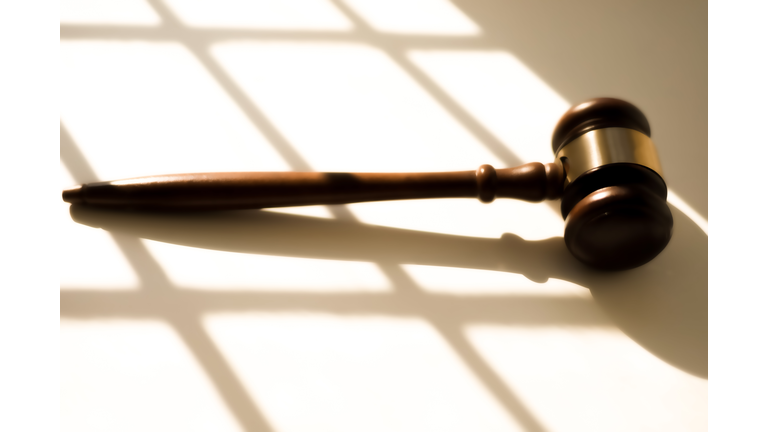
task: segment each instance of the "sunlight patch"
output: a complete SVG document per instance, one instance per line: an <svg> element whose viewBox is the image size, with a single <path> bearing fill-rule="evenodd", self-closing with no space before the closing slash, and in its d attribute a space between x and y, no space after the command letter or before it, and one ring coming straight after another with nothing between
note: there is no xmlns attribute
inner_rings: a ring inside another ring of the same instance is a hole
<svg viewBox="0 0 768 432"><path fill-rule="evenodd" d="M332 292L385 292L391 290L389 280L374 263L274 256L229 252L183 246L148 240L142 240L152 255L163 268L168 276L178 288L204 290Z"/></svg>
<svg viewBox="0 0 768 432"><path fill-rule="evenodd" d="M463 199L444 199L412 200L350 204L349 207L359 219L366 223L427 232L498 239L506 233L512 233L527 240L538 240L563 236L563 220L551 207L541 203L529 203L507 199L500 199L486 205L474 198Z"/></svg>
<svg viewBox="0 0 768 432"><path fill-rule="evenodd" d="M172 43L62 41L61 46L62 72L62 122L101 180L114 180L147 175L200 172L233 171L285 171L289 168L282 158L190 51L181 45Z"/></svg>
<svg viewBox="0 0 768 432"><path fill-rule="evenodd" d="M347 5L353 9L370 25L378 31L392 33L439 35L445 36L450 35L464 36L481 34L481 30L467 15L448 0L389 0L385 1L369 0L343 0Z"/></svg>
<svg viewBox="0 0 768 432"><path fill-rule="evenodd" d="M505 51L434 51L410 51L408 57L471 115L525 162L537 162L546 163L555 160L551 148L551 136L558 119L571 107L569 103L517 58Z"/></svg>
<svg viewBox="0 0 768 432"><path fill-rule="evenodd" d="M328 0L163 0L178 15L179 19L189 26L211 28L240 28L261 29L300 30L348 30L353 26L342 12Z"/></svg>
<svg viewBox="0 0 768 432"><path fill-rule="evenodd" d="M554 328L507 327L484 325L470 325L465 328L465 332L475 346L506 383L541 422L546 430L565 430L599 432L684 431L707 430L706 416L700 414L707 411L707 381L687 374L667 364L642 348L617 329L575 328L564 329Z"/></svg>
<svg viewBox="0 0 768 432"><path fill-rule="evenodd" d="M343 317L321 314L223 314L206 316L205 326L251 395L277 430L292 432L325 430L357 432L371 430L412 432L433 431L522 431L440 334L424 320L380 317Z"/></svg>
<svg viewBox="0 0 768 432"><path fill-rule="evenodd" d="M66 319L62 321L60 329L61 425L63 431L84 432L119 431L240 431L241 429L193 354L169 325L160 321L94 320L83 321Z"/></svg>
<svg viewBox="0 0 768 432"><path fill-rule="evenodd" d="M537 283L532 281L520 274L498 271L417 265L403 265L404 270L416 281L419 286L429 292L473 296L509 294L507 295L522 295L531 296L592 298L589 290L571 282L550 278L546 283Z"/></svg>
<svg viewBox="0 0 768 432"><path fill-rule="evenodd" d="M380 50L361 44L329 43L232 42L217 44L212 49L213 55L251 99L316 171L339 172L364 172L473 170L485 163L500 165L497 159L394 61Z"/></svg>
<svg viewBox="0 0 768 432"><path fill-rule="evenodd" d="M161 22L160 18L149 3L145 0L60 0L60 20L61 24L84 25L106 25L157 26Z"/></svg>

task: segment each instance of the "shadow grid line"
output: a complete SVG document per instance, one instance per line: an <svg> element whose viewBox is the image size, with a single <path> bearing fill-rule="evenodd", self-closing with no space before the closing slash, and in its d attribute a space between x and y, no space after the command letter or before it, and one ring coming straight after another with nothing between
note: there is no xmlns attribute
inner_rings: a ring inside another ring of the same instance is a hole
<svg viewBox="0 0 768 432"><path fill-rule="evenodd" d="M190 50L293 169L297 171L311 171L307 162L218 64L208 51L209 44L215 42L216 38L195 37L195 30L187 30L166 6L157 0L148 1L164 22L159 31L146 31L145 37L164 38L180 42ZM166 318L176 329L201 363L229 407L246 430L270 430L269 426L215 345L201 326L198 316L181 310ZM461 333L460 326L445 317L434 317L421 310L421 315L433 325L506 410L530 432L545 431L530 412L485 362ZM453 116L455 120L502 160L512 166L521 164L520 159L488 131L428 77L410 63L402 52L391 47L392 42L373 44L381 49L399 66L404 70ZM131 246L130 241L113 234L116 241L141 279L144 290L172 288L160 266L141 244ZM396 296L426 295L397 264L377 263L398 290ZM359 29L350 39L359 42L356 38L367 37L376 41L390 41L399 39L384 39L370 28L352 11L340 2L332 1ZM93 171L82 156L75 157L61 154L74 177L78 177L77 171L93 176ZM357 220L346 206L330 206L332 212L338 219ZM65 37L76 38L88 38L88 31L78 31L77 27L63 26ZM288 33L275 32L262 37L284 37ZM193 36L186 39L176 34L179 29ZM463 48L460 38L450 38L450 42ZM243 33L233 32L233 37L243 37ZM319 35L303 35L308 39ZM473 48L478 49L477 42L473 41ZM250 31L246 37L254 37ZM155 269L147 274L147 268Z"/></svg>

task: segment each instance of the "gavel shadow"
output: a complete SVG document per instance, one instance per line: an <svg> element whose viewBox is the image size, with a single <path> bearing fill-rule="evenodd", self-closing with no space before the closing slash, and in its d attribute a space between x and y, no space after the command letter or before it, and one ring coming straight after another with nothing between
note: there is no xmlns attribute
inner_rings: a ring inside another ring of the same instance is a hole
<svg viewBox="0 0 768 432"><path fill-rule="evenodd" d="M117 212L73 205L69 211L74 221L113 232L174 244L224 251L281 256L439 266L491 270L521 274L535 282L543 282L551 278L569 281L589 289L597 305L618 328L650 352L673 366L699 377L707 378L707 288L708 236L686 216L672 206L675 223L673 238L667 248L653 261L639 268L621 272L601 272L587 268L570 255L560 237L530 242L512 234L505 234L499 239L467 237L368 225L350 221L317 218L262 211L241 211L206 213Z"/></svg>

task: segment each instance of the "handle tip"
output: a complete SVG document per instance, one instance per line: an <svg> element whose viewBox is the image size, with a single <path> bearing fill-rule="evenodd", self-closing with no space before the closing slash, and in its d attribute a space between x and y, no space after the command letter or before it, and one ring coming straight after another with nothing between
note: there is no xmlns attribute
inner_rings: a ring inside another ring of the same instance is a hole
<svg viewBox="0 0 768 432"><path fill-rule="evenodd" d="M62 190L62 197L63 201L73 204L84 204L83 193L83 189L82 185L78 185L67 189Z"/></svg>

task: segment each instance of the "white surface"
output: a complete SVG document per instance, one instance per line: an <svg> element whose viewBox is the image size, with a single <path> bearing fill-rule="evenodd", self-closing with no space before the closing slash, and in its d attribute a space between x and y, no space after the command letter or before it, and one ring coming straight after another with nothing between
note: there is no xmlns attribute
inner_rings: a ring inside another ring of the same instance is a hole
<svg viewBox="0 0 768 432"><path fill-rule="evenodd" d="M351 24L341 12L329 0L260 0L254 1L232 0L167 0L167 4L178 16L181 21L192 27L221 28L284 29L312 30L342 31L351 29Z"/></svg>
<svg viewBox="0 0 768 432"><path fill-rule="evenodd" d="M403 269L409 274L420 287L429 292L476 296L505 294L512 295L552 296L561 298L575 297L592 299L588 290L571 282L559 280L552 278L545 283L537 283L530 280L521 275L512 273L461 268L415 265L404 265Z"/></svg>
<svg viewBox="0 0 768 432"><path fill-rule="evenodd" d="M167 323L154 321L103 321L89 322L65 320L61 324L62 412L61 426L63 431L163 431L174 430L197 431L239 431L239 426L215 392L214 387L186 346Z"/></svg>
<svg viewBox="0 0 768 432"><path fill-rule="evenodd" d="M378 2L374 0L344 0L344 2L372 27L382 32L413 34L448 35L458 35L465 36L478 34L482 31L476 24L451 2L447 0L394 0L386 2Z"/></svg>
<svg viewBox="0 0 768 432"><path fill-rule="evenodd" d="M479 122L515 153L524 162L538 162L551 160L551 148L541 144L549 142L554 124L571 105L509 52L478 50L466 51L437 50L433 51L410 51L408 57Z"/></svg>
<svg viewBox="0 0 768 432"><path fill-rule="evenodd" d="M74 222L61 203L62 427L74 430L174 430L402 430L704 430L706 423L707 380L686 373L701 366L675 354L662 333L678 334L674 328L648 333L658 318L676 314L689 297L673 290L706 274L706 237L691 220L676 211L676 248L647 267L621 276L595 276L546 256L536 262L492 257L523 241L533 260L549 238L562 235L562 220L553 206L500 201L487 206L472 200L436 200L297 209L326 222L354 218L367 225L320 225L288 215L270 232L243 233L243 239L213 240L190 229L161 243L156 233L138 241L136 231L112 233ZM478 48L451 48L452 41L477 43L483 26L448 2L420 2L411 20L395 20L401 10L359 1L338 4L319 2L329 20L313 21L289 8L263 3L270 13L255 15L246 2L219 3L149 2L170 32L159 40L103 34L75 35L70 24L62 30L62 126L74 143L62 142L62 188L78 182L177 172L298 169L281 146L289 145L310 168L320 171L401 171L472 170L485 162L501 168L513 157L523 162L550 159L548 138L554 121L570 104L513 54L491 39ZM390 46L340 24L350 22L402 38ZM99 13L69 8L64 23L94 23ZM403 38L413 33L451 37L431 48L406 46L431 40ZM341 40L303 40L300 32L320 29ZM230 41L210 29L253 29ZM283 39L260 39L257 29L284 29ZM226 234L226 228L203 222L197 226ZM72 144L86 161L74 163ZM337 244L324 227L341 232ZM500 141L503 151L487 145L489 139ZM100 23L109 26L115 21L107 15ZM187 242L218 245L192 247Z"/></svg>
<svg viewBox="0 0 768 432"><path fill-rule="evenodd" d="M206 327L243 381L254 401L264 409L277 431L422 431L426 430L459 431L478 429L485 431L520 431L520 427L504 411L434 328L423 320L380 317L335 317L330 315L255 314L235 316L209 316L205 318Z"/></svg>
<svg viewBox="0 0 768 432"><path fill-rule="evenodd" d="M548 431L571 430L576 425L589 425L589 431L643 431L656 430L701 431L707 428L706 417L700 414L707 411L707 381L678 373L615 330L594 328L578 329L531 329L494 326L470 326L465 330L473 343L500 374L508 385L517 389L523 400L544 424ZM588 399L589 404L574 402Z"/></svg>
<svg viewBox="0 0 768 432"><path fill-rule="evenodd" d="M346 291L381 292L391 291L390 283L381 271L374 263L309 259L303 258L283 257L216 251L145 240L144 244L175 285L187 289L210 290L283 291L342 292ZM290 268L294 268L300 271L285 271Z"/></svg>
<svg viewBox="0 0 768 432"><path fill-rule="evenodd" d="M99 25L128 25L155 26L160 23L160 19L151 6L144 0L119 0L107 2L96 0L61 0L60 11L60 20L62 24Z"/></svg>
<svg viewBox="0 0 768 432"><path fill-rule="evenodd" d="M69 216L69 205L59 205L59 247L58 256L60 289L65 290L71 288L84 289L113 290L138 289L139 281L135 271L126 260L122 252L110 234L101 230L95 230L72 222ZM62 180L60 184L72 185L76 183L62 165Z"/></svg>
<svg viewBox="0 0 768 432"><path fill-rule="evenodd" d="M63 93L62 123L86 157L99 179L114 179L168 173L219 171L286 171L288 167L261 134L223 93L220 87L188 49L178 43L75 41L64 40L61 44L62 74L61 86Z"/></svg>
<svg viewBox="0 0 768 432"><path fill-rule="evenodd" d="M218 44L212 48L212 53L235 81L317 171L358 171L363 172L461 170L484 163L499 164L497 160L464 129L399 66L381 50L361 44L346 44L233 42Z"/></svg>

